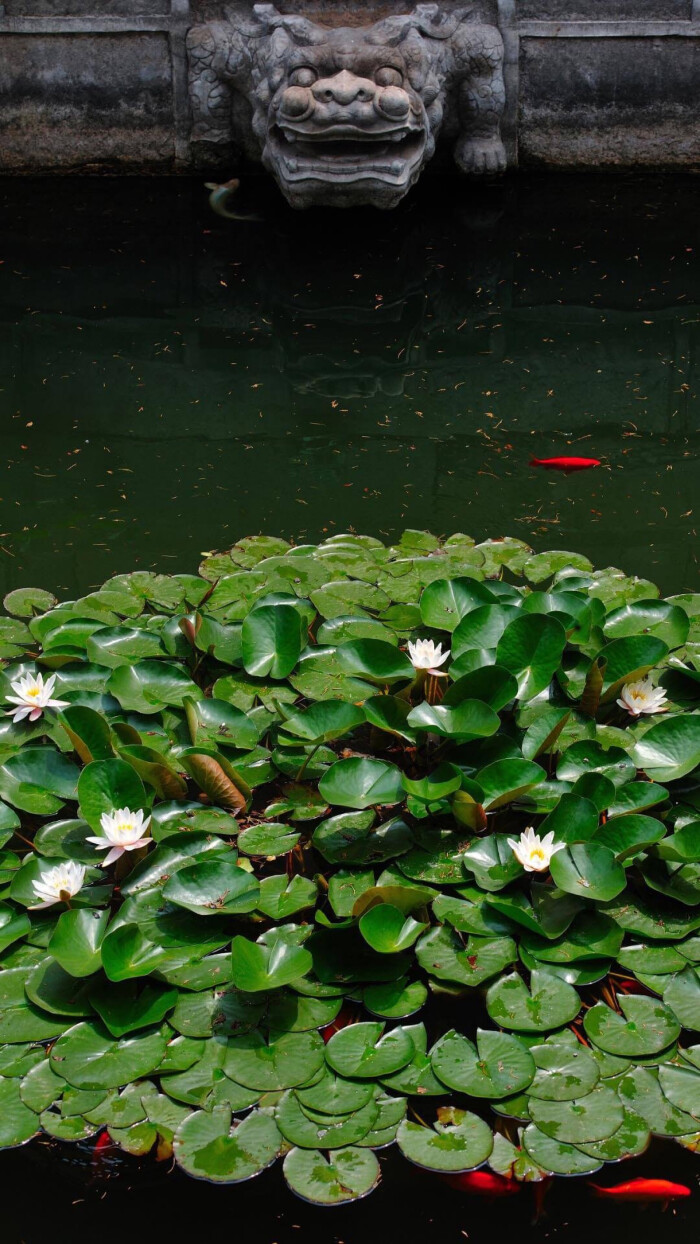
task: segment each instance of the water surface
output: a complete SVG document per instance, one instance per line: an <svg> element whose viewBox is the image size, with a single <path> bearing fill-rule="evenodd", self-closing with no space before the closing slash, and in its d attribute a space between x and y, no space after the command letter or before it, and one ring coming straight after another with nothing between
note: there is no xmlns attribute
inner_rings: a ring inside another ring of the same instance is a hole
<svg viewBox="0 0 700 1244"><path fill-rule="evenodd" d="M696 553L700 269L697 262L698 178L527 177L477 191L454 181L432 180L395 213L291 213L264 183L247 186L242 208L261 219L229 223L211 214L201 182L115 179L0 182L0 588L33 583L72 597L124 569L193 570L201 551L226 546L242 535L264 530L305 542L348 528L390 538L407 525L483 537L511 533L536 545L571 548L659 581L665 591L682 591L697 583ZM528 466L530 458L562 454L602 458L603 467L568 477Z"/></svg>

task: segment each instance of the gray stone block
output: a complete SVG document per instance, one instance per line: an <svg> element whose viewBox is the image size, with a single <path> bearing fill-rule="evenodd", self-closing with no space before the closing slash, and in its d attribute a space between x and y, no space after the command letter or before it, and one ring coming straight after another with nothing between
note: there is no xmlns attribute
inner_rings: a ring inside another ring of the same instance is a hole
<svg viewBox="0 0 700 1244"><path fill-rule="evenodd" d="M163 168L172 162L174 147L170 57L167 34L142 33L138 34L82 35L0 35L0 161L6 170L118 168Z"/></svg>
<svg viewBox="0 0 700 1244"><path fill-rule="evenodd" d="M692 9L692 0L516 0L517 20L540 20L571 21L578 20L606 22L623 19L632 21L647 20L690 20Z"/></svg>
<svg viewBox="0 0 700 1244"><path fill-rule="evenodd" d="M661 165L689 165L700 161L700 37L581 40L577 39L522 39L520 57L520 112L518 130L520 164L554 167Z"/></svg>
<svg viewBox="0 0 700 1244"><path fill-rule="evenodd" d="M5 0L4 7L6 17L36 16L41 17L85 16L94 17L118 16L131 17L169 14L170 10L170 0L59 0Z"/></svg>

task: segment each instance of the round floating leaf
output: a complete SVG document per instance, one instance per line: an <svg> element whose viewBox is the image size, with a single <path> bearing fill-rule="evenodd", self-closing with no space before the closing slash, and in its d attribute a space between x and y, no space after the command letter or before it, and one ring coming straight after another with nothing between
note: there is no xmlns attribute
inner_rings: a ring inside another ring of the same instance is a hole
<svg viewBox="0 0 700 1244"><path fill-rule="evenodd" d="M242 936L235 936L232 943L233 980L236 987L248 992L258 992L280 987L296 980L310 971L313 961L311 953L303 947L279 939L273 946L266 946Z"/></svg>
<svg viewBox="0 0 700 1244"><path fill-rule="evenodd" d="M164 897L178 906L203 916L219 914L241 914L254 910L259 900L260 888L257 879L250 873L238 867L233 858L229 860L204 861L199 860L193 865L180 868L166 883L163 889Z"/></svg>
<svg viewBox="0 0 700 1244"><path fill-rule="evenodd" d="M656 1072L643 1066L636 1066L627 1071L618 1082L617 1089L619 1097L626 1108L642 1118L653 1133L660 1136L673 1137L692 1135L698 1131L698 1120L670 1102L663 1092Z"/></svg>
<svg viewBox="0 0 700 1244"><path fill-rule="evenodd" d="M319 783L319 791L327 802L338 806L362 810L374 805L395 804L403 798L403 791L400 770L393 764L367 758L354 757L340 760L331 766Z"/></svg>
<svg viewBox="0 0 700 1244"><path fill-rule="evenodd" d="M471 650L494 650L509 621L518 614L517 608L499 604L481 606L473 610L460 621L453 634L452 641L452 651L455 658Z"/></svg>
<svg viewBox="0 0 700 1244"><path fill-rule="evenodd" d="M550 866L553 880L560 889L583 898L606 901L614 898L624 890L626 883L624 870L608 847L592 842L570 844L554 855Z"/></svg>
<svg viewBox="0 0 700 1244"><path fill-rule="evenodd" d="M101 831L100 820L102 815L124 807L135 811L146 807L146 795L142 781L131 765L120 759L95 760L83 769L78 780L78 794L81 814L96 834Z"/></svg>
<svg viewBox="0 0 700 1244"><path fill-rule="evenodd" d="M352 1024L334 1034L326 1046L326 1060L333 1070L346 1077L373 1078L390 1075L411 1061L414 1053L413 1043L409 1034L402 1028L397 1028L383 1035L385 1024L377 1022L365 1022Z"/></svg>
<svg viewBox="0 0 700 1244"><path fill-rule="evenodd" d="M531 1047L530 1052L538 1069L528 1089L529 1096L548 1101L571 1101L578 1098L585 1098L597 1084L600 1077L599 1067L592 1055L578 1041L574 1044L564 1043L558 1044L553 1038L548 1043Z"/></svg>
<svg viewBox="0 0 700 1244"><path fill-rule="evenodd" d="M589 1039L606 1052L617 1055L635 1057L655 1054L670 1045L680 1034L680 1025L671 1009L658 1000L644 996L628 995L616 995L622 1014L618 1013L603 1003L599 1003L587 1011L584 1020L584 1027Z"/></svg>
<svg viewBox="0 0 700 1244"><path fill-rule="evenodd" d="M516 959L517 953L515 942L509 937L484 937L470 936L466 946L454 930L441 926L430 930L419 942L416 949L416 957L421 967L435 978L465 985L477 986L496 975Z"/></svg>
<svg viewBox="0 0 700 1244"><path fill-rule="evenodd" d="M614 1134L623 1122L623 1108L614 1089L600 1084L583 1097L568 1101L545 1100L532 1097L530 1101L530 1113L533 1121L541 1132L558 1141L573 1144L590 1143L606 1139Z"/></svg>
<svg viewBox="0 0 700 1244"><path fill-rule="evenodd" d="M528 1154L538 1166L549 1174L570 1175L582 1175L594 1173L603 1165L602 1160L590 1157L579 1149L543 1133L535 1124L530 1124L523 1133L523 1144Z"/></svg>
<svg viewBox="0 0 700 1244"><path fill-rule="evenodd" d="M648 1148L651 1138L650 1131L645 1121L631 1110L624 1108L623 1121L619 1128L607 1139L597 1142L582 1144L578 1146L587 1156L607 1162L613 1162L642 1154Z"/></svg>
<svg viewBox="0 0 700 1244"><path fill-rule="evenodd" d="M21 1097L19 1080L0 1078L0 1148L16 1147L25 1143L33 1137L39 1129L39 1120L36 1113L25 1104Z"/></svg>
<svg viewBox="0 0 700 1244"><path fill-rule="evenodd" d="M404 774L402 779L405 790L416 798L428 803L435 802L445 798L459 789L462 782L462 772L454 765L446 763L441 765L426 777L414 780L409 778Z"/></svg>
<svg viewBox="0 0 700 1244"><path fill-rule="evenodd" d="M415 733L408 724L408 717L412 707L408 702L395 696L381 695L364 700L363 708L366 719L370 724L382 730L411 742L415 742Z"/></svg>
<svg viewBox="0 0 700 1244"><path fill-rule="evenodd" d="M663 1000L684 1027L693 1030L700 1030L700 972L689 965L670 980L664 991Z"/></svg>
<svg viewBox="0 0 700 1244"><path fill-rule="evenodd" d="M302 1107L294 1092L288 1092L282 1097L275 1110L276 1123L285 1140L302 1148L330 1150L344 1147L362 1140L373 1126L378 1116L378 1109L373 1099L355 1112L333 1116L323 1112L310 1116Z"/></svg>
<svg viewBox="0 0 700 1244"><path fill-rule="evenodd" d="M367 986L363 992L363 1004L371 1014L389 1018L403 1018L415 1014L427 1002L428 990L421 980L409 982L404 976L395 981Z"/></svg>
<svg viewBox="0 0 700 1244"><path fill-rule="evenodd" d="M6 611L16 617L31 617L36 614L42 614L52 609L58 603L55 597L49 592L39 588L26 587L13 590L4 596L3 605Z"/></svg>
<svg viewBox="0 0 700 1244"><path fill-rule="evenodd" d="M87 982L75 978L66 973L52 958L47 958L30 973L25 984L25 991L29 1000L41 1009L52 1014L75 1017L90 1016L94 1011L88 997L89 987Z"/></svg>
<svg viewBox="0 0 700 1244"><path fill-rule="evenodd" d="M651 726L633 748L633 759L638 768L644 770L654 782L675 781L693 771L700 763L700 715L679 714L665 718Z"/></svg>
<svg viewBox="0 0 700 1244"><path fill-rule="evenodd" d="M466 739L481 737L489 737L497 732L500 722L498 716L490 706L478 700L463 700L453 706L441 704L431 705L425 701L410 711L407 720L412 729L438 734L445 737Z"/></svg>
<svg viewBox="0 0 700 1244"><path fill-rule="evenodd" d="M546 971L535 969L531 975L530 990L517 973L502 977L489 988L486 1000L489 1015L499 1026L521 1031L542 1032L562 1026L572 1021L580 1010L580 999L574 988Z"/></svg>
<svg viewBox="0 0 700 1244"><path fill-rule="evenodd" d="M635 765L625 751L618 747L605 748L599 743L593 740L582 740L567 748L557 766L557 780L575 783L583 776L598 774L608 778L617 788L635 777Z"/></svg>
<svg viewBox="0 0 700 1244"><path fill-rule="evenodd" d="M314 880L297 874L289 881L286 875L277 875L264 878L260 885L260 894L257 906L260 911L274 920L283 920L296 913L314 905L318 892L318 886Z"/></svg>
<svg viewBox="0 0 700 1244"><path fill-rule="evenodd" d="M658 1074L660 1087L664 1095L674 1106L692 1115L700 1120L700 1071L693 1067L681 1067L668 1064L659 1067Z"/></svg>
<svg viewBox="0 0 700 1244"><path fill-rule="evenodd" d="M511 758L496 761L479 770L475 778L483 793L482 802L487 811L494 811L521 797L545 780L545 772L538 764L522 759Z"/></svg>
<svg viewBox="0 0 700 1244"><path fill-rule="evenodd" d="M361 708L342 700L321 700L300 711L294 711L284 714L283 731L309 744L316 744L333 741L349 733L364 722L365 714Z"/></svg>
<svg viewBox="0 0 700 1244"><path fill-rule="evenodd" d="M595 842L610 849L618 860L624 860L636 854L644 847L660 841L667 830L663 823L649 816L630 813L612 817L596 832Z"/></svg>
<svg viewBox="0 0 700 1244"><path fill-rule="evenodd" d="M442 1037L433 1050L432 1063L435 1074L449 1087L479 1098L499 1099L518 1093L529 1085L535 1075L535 1066L532 1056L516 1037L503 1033L477 1029L477 1047L464 1036L453 1031Z"/></svg>
<svg viewBox="0 0 700 1244"><path fill-rule="evenodd" d="M175 1133L173 1147L177 1163L190 1175L216 1183L238 1183L251 1178L273 1163L279 1152L281 1136L274 1120L268 1113L257 1110L232 1126L230 1107L217 1105L211 1112L197 1111L183 1120Z"/></svg>
<svg viewBox="0 0 700 1244"><path fill-rule="evenodd" d="M653 636L638 635L613 640L604 646L599 654L600 662L605 662L604 683L604 691L601 699L602 703L615 699L625 682L640 679L668 653L668 647L663 641Z"/></svg>
<svg viewBox="0 0 700 1244"><path fill-rule="evenodd" d="M293 1148L284 1159L283 1171L286 1182L291 1191L304 1200L313 1204L326 1205L335 1205L359 1199L368 1195L378 1184L380 1177L379 1163L371 1150L349 1146L327 1157L318 1151Z"/></svg>
<svg viewBox="0 0 700 1244"><path fill-rule="evenodd" d="M472 610L484 605L494 603L495 597L486 585L469 578L437 579L425 588L420 599L420 608L421 618L424 624L437 629L453 632L462 618Z"/></svg>
<svg viewBox="0 0 700 1244"><path fill-rule="evenodd" d="M128 1083L151 1073L160 1063L167 1045L166 1037L159 1031L153 1031L117 1041L96 1021L88 1021L70 1028L53 1046L50 1054L52 1065L57 1073L77 1088L106 1089Z"/></svg>
<svg viewBox="0 0 700 1244"><path fill-rule="evenodd" d="M372 1100L374 1092L372 1082L354 1081L336 1074L326 1066L317 1082L307 1088L303 1087L296 1090L296 1097L302 1107L330 1115L349 1114L362 1109Z"/></svg>
<svg viewBox="0 0 700 1244"><path fill-rule="evenodd" d="M425 929L425 923L414 919L388 903L382 903L365 912L360 919L359 926L363 938L377 952L383 954L391 954L407 950Z"/></svg>
<svg viewBox="0 0 700 1244"><path fill-rule="evenodd" d="M101 627L88 635L86 641L86 649L88 660L112 669L125 665L131 665L140 658L154 657L165 654L161 641L158 635L139 628L122 626Z"/></svg>
<svg viewBox="0 0 700 1244"><path fill-rule="evenodd" d="M566 633L561 623L551 616L530 614L515 617L508 624L498 642L496 657L497 663L512 672L518 680L518 699L530 700L547 687L559 663L566 641Z"/></svg>
<svg viewBox="0 0 700 1244"><path fill-rule="evenodd" d="M479 888L488 892L497 892L521 875L521 866L508 842L508 835L494 833L473 841L471 846L462 854L462 865L473 874Z"/></svg>
<svg viewBox="0 0 700 1244"><path fill-rule="evenodd" d="M279 1091L306 1083L323 1067L324 1057L323 1039L315 1032L271 1034L268 1042L256 1031L229 1039L225 1054L224 1073L238 1084L264 1092Z"/></svg>
<svg viewBox="0 0 700 1244"><path fill-rule="evenodd" d="M89 977L101 967L101 944L107 928L110 917L109 911L85 909L72 909L61 914L51 935L48 945L48 950L61 967L73 977Z"/></svg>
<svg viewBox="0 0 700 1244"><path fill-rule="evenodd" d="M652 599L635 601L612 610L608 614L603 625L604 632L607 637L615 638L633 635L650 634L664 641L671 648L680 647L687 639L689 627L689 619L685 610L678 605L665 601Z"/></svg>
<svg viewBox="0 0 700 1244"><path fill-rule="evenodd" d="M89 999L105 1026L114 1037L121 1037L131 1032L159 1024L174 1007L178 998L178 990L155 982L127 981L119 983L105 981L89 989Z"/></svg>
<svg viewBox="0 0 700 1244"><path fill-rule="evenodd" d="M106 690L117 699L125 711L149 715L161 712L167 705L182 706L187 698L202 699L202 692L181 667L165 661L141 660L134 664L120 666L111 673L106 685Z"/></svg>
<svg viewBox="0 0 700 1244"><path fill-rule="evenodd" d="M341 644L336 650L336 657L341 668L349 673L363 677L380 684L390 684L397 681L414 679L415 673L412 663L404 653L400 651L392 644L381 639L367 638Z"/></svg>
<svg viewBox="0 0 700 1244"><path fill-rule="evenodd" d="M265 824L254 825L239 834L237 841L238 848L244 853L251 856L261 855L269 858L287 854L295 847L301 835L282 823L273 822Z"/></svg>
<svg viewBox="0 0 700 1244"><path fill-rule="evenodd" d="M243 664L248 673L260 678L267 677L282 679L287 677L296 666L302 647L303 620L294 606L282 605L259 606L244 619L241 633Z"/></svg>
<svg viewBox="0 0 700 1244"><path fill-rule="evenodd" d="M218 699L191 700L187 699L185 703L188 724L193 744L207 744L217 747L221 745L245 749L251 749L255 747L260 736L260 731L255 721L235 706Z"/></svg>
<svg viewBox="0 0 700 1244"><path fill-rule="evenodd" d="M483 1163L489 1156L493 1147L493 1135L489 1126L479 1116L467 1111L456 1110L442 1112L449 1117L443 1122L439 1120L432 1129L404 1119L400 1125L397 1134L397 1144L402 1153L408 1160L425 1169L442 1173L454 1173L472 1170Z"/></svg>
<svg viewBox="0 0 700 1244"><path fill-rule="evenodd" d="M510 672L496 665L491 665L466 673L449 687L443 698L443 704L455 705L464 700L477 700L485 703L497 712L501 710L517 696L517 680Z"/></svg>

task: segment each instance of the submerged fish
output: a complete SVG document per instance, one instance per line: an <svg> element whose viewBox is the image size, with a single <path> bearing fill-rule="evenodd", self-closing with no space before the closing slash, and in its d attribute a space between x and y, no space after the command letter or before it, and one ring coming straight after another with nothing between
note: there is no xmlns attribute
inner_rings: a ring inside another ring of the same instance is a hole
<svg viewBox="0 0 700 1244"><path fill-rule="evenodd" d="M610 1187L603 1187L593 1184L589 1184L596 1196L626 1201L667 1203L673 1200L688 1198L691 1194L691 1190L687 1186L662 1179L656 1179L639 1177L627 1182Z"/></svg>
<svg viewBox="0 0 700 1244"><path fill-rule="evenodd" d="M343 1028L353 1023L357 1018L357 1013L356 1009L344 1004L335 1019L330 1023L319 1030L321 1036L326 1044L330 1040L332 1036Z"/></svg>
<svg viewBox="0 0 700 1244"><path fill-rule="evenodd" d="M458 1191L466 1192L470 1194L494 1198L499 1198L515 1195L521 1191L521 1185L514 1180L485 1170L476 1170L469 1172L442 1176L443 1180Z"/></svg>
<svg viewBox="0 0 700 1244"><path fill-rule="evenodd" d="M205 188L210 191L209 200L210 205L217 214L227 219L242 221L260 221L260 217L253 214L240 213L233 210L230 205L240 186L240 181L234 178L229 181L221 184L210 182L205 183Z"/></svg>
<svg viewBox="0 0 700 1244"><path fill-rule="evenodd" d="M564 472L570 472L588 469L601 465L600 460L593 458L575 457L563 456L542 459L536 458L531 459L529 465L532 466L540 466L547 469L560 470Z"/></svg>

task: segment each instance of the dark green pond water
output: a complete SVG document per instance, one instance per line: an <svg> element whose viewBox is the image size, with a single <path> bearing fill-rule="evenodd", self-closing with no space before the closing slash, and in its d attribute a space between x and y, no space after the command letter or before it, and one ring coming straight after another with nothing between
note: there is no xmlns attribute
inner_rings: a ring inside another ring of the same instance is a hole
<svg viewBox="0 0 700 1244"><path fill-rule="evenodd" d="M261 219L228 223L211 214L200 182L62 181L0 183L0 588L44 586L70 598L131 567L193 571L202 551L226 546L243 535L263 530L305 541L350 528L390 539L408 525L483 537L510 533L542 547L572 548L657 581L667 593L697 588L699 264L700 179L640 179L525 178L479 192L435 179L391 216L293 215L262 184L245 187L240 209ZM0 1156L4 1188L2 1244L102 1244L235 1238L254 1244L491 1243L502 1239L655 1242L664 1230L675 1244L697 1241L700 1161L669 1141L635 1162L601 1171L596 1182L616 1183L639 1174L684 1180L696 1195L667 1213L596 1200L584 1180L557 1180L536 1225L532 1190L496 1204L463 1196L387 1152L382 1187L366 1202L326 1213L286 1194L279 1165L247 1186L218 1189L127 1158L116 1172L96 1168L77 1150L43 1143ZM596 456L602 467L569 476L529 466L531 457Z"/></svg>
<svg viewBox="0 0 700 1244"><path fill-rule="evenodd" d="M266 531L305 541L350 528L389 538L407 526L486 537L510 532L536 545L579 549L601 565L613 563L681 592L697 582L696 552L700 270L697 256L700 178L647 179L526 178L480 192L435 179L395 214L291 214L264 185L246 188L241 210L259 215L258 221L227 222L211 214L201 182L92 180L0 182L0 435L0 588L32 583L72 597L124 569L192 570L201 551L225 546L244 534ZM569 476L528 466L531 458L564 454L600 458L603 467Z"/></svg>

